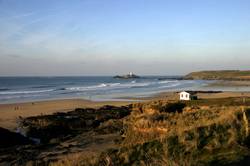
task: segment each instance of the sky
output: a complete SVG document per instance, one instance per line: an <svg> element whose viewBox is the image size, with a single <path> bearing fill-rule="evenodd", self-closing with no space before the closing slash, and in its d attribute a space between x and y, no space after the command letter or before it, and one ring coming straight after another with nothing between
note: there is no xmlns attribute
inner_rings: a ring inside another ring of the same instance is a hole
<svg viewBox="0 0 250 166"><path fill-rule="evenodd" d="M250 0L245 0L0 0L0 76L70 76L93 75L109 75L124 74L131 71L140 75L182 75L193 71L204 70L235 69L244 70L249 69L250 61Z"/></svg>

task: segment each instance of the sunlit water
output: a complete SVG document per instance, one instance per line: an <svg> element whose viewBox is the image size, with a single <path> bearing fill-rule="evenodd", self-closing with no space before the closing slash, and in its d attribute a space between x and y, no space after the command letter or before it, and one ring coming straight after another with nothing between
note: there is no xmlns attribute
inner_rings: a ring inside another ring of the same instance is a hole
<svg viewBox="0 0 250 166"><path fill-rule="evenodd" d="M217 90L240 91L250 91L250 88L232 87L227 88L223 87L210 87L206 86L212 81L196 80L188 80L168 79L157 76L151 77L146 77L139 79L116 79L112 77L0 77L0 103L9 103L44 100L57 99L74 98L78 98L94 100L98 101L111 100L121 100L121 98L138 97L147 97L161 92L170 91L193 90Z"/></svg>

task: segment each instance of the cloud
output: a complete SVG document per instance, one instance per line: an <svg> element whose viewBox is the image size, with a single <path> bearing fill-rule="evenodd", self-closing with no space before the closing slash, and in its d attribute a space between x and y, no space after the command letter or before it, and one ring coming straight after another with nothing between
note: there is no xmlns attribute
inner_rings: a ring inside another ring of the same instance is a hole
<svg viewBox="0 0 250 166"><path fill-rule="evenodd" d="M29 13L24 13L10 17L8 18L11 19L17 19L25 17L31 16L35 14L35 12L27 12Z"/></svg>
<svg viewBox="0 0 250 166"><path fill-rule="evenodd" d="M36 12L26 12L28 13L23 13L14 15L7 17L1 18L0 21L2 22L13 21L17 19L21 19L27 17L32 16L36 14Z"/></svg>

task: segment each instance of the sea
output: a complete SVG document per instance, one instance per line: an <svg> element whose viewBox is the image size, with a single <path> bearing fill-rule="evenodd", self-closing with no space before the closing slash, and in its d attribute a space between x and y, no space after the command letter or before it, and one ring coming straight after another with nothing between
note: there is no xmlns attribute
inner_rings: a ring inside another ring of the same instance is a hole
<svg viewBox="0 0 250 166"><path fill-rule="evenodd" d="M74 99L74 98L91 100L96 101L109 101L111 100L116 101L129 100L133 98L149 97L161 92L189 90L223 90L223 89L212 87L212 88L208 86L212 81L200 80L181 80L179 76L147 76L137 79L119 79L108 76L83 76L81 77L0 77L0 104L9 103L29 102L34 101L40 101L58 99ZM225 89L228 90L241 90L239 89Z"/></svg>

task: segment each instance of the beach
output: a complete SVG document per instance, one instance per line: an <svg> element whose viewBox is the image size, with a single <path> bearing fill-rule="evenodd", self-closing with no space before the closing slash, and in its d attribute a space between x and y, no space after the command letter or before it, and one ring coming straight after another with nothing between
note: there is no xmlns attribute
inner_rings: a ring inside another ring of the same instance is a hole
<svg viewBox="0 0 250 166"><path fill-rule="evenodd" d="M90 107L99 107L103 105L125 105L132 102L137 102L143 100L167 99L168 100L177 99L175 91L183 89L200 89L203 85L207 85L208 81L192 80L179 80L173 77L151 76L141 78L125 79L118 79L108 76L97 76L89 77L83 76L85 77L0 77L0 126L11 130L15 130L17 126L17 121L19 117L24 117L35 116L43 114L52 114L56 112L67 112L79 107L81 108Z"/></svg>
<svg viewBox="0 0 250 166"><path fill-rule="evenodd" d="M163 92L150 97L134 98L126 98L127 101L93 101L81 99L72 99L54 100L42 101L30 102L20 103L4 104L0 104L0 127L6 128L10 130L15 131L17 127L17 122L19 117L25 118L26 117L41 115L47 115L52 114L58 112L66 112L74 110L76 108L97 108L105 105L120 106L127 105L133 103L148 101L159 100L174 101L178 101L179 97L178 92ZM250 97L250 92L220 92L212 93L207 92L201 93L200 91L197 95L199 99L212 99L221 98L238 97L242 98L246 97Z"/></svg>
<svg viewBox="0 0 250 166"><path fill-rule="evenodd" d="M64 99L81 99L97 101L113 101L117 99L134 97L138 98L145 97L150 97L155 95L159 93L169 91L169 92L181 90L203 90L204 85L208 85L211 81L192 80L180 80L177 78L172 77L154 76L147 76L139 78L123 79L114 78L110 76L84 76L80 77L0 77L0 104L19 103L34 101L40 101Z"/></svg>
<svg viewBox="0 0 250 166"><path fill-rule="evenodd" d="M129 166L152 166L205 166L218 165L223 166L250 165L250 70L249 65L250 35L250 1L184 1L123 1L111 0L107 2L95 0L71 1L40 1L0 0L0 138L0 165L37 166Z"/></svg>
<svg viewBox="0 0 250 166"><path fill-rule="evenodd" d="M104 105L112 105L117 106L126 105L132 102L120 101L114 101L96 102L87 100L79 99L65 99L63 100L52 100L48 101L30 102L22 103L4 104L0 104L0 127L6 128L13 131L16 129L17 125L17 121L19 117L23 117L23 118L32 116L52 114L58 112L66 112L74 110L76 108L84 108L88 107L95 108L100 107Z"/></svg>
<svg viewBox="0 0 250 166"><path fill-rule="evenodd" d="M242 112L243 108L249 108L250 102L250 92L195 91L199 100L179 102L179 91L163 92L150 97L138 98L127 98L131 101L105 101L100 102L80 99L75 99L53 100L21 103L5 104L0 104L0 129L6 139L2 146L13 146L5 149L0 154L0 163L6 164L10 161L16 163L22 160L22 163L31 163L32 166L37 162L44 163L49 162L56 166L65 164L74 165L73 163L84 163L84 165L91 165L91 163L101 163L106 160L102 159L102 155L108 152L113 162L118 162L117 165L122 165L124 160L119 159L119 149L123 149L122 153L130 158L129 162L132 162L133 156L129 156L133 150L140 151L139 154L144 155L145 147L147 153L156 152L153 155L168 157L162 153L161 149L165 144L170 145L177 149L179 148L180 140L186 141L187 133L196 137L183 144L183 148L195 150L197 153L201 150L196 146L189 148L190 142L195 145L197 141L205 139L212 146L215 140L216 145L225 148L237 158L224 154L227 158L223 158L223 162L228 161L233 162L237 159L248 155L243 146L238 153L239 146L232 146L231 141L238 143L242 139L246 140L248 135L244 135L245 123L244 119L239 117L245 116L246 121L250 118L248 115L249 109L245 109L246 113ZM203 135L204 131L213 137L211 142L208 138ZM170 141L174 138L178 138L178 142L174 144ZM191 161L194 163L201 161L199 157ZM207 154L216 156L218 154L208 151ZM38 143L33 146L29 138ZM19 116L23 117L18 125L17 120ZM17 149L12 144L18 144L17 141L20 142ZM220 139L222 136L226 137L223 143ZM22 138L16 131L26 136ZM32 158L25 154L33 154ZM211 159L206 159L205 161L209 163ZM167 165L162 161L162 165ZM4 128L9 129L7 132ZM232 132L237 134L229 134ZM109 149L117 149L113 151ZM171 151L171 148L166 150ZM243 137L236 137L239 135Z"/></svg>
<svg viewBox="0 0 250 166"><path fill-rule="evenodd" d="M84 165L94 165L90 163L101 163L107 160L100 157L111 149L118 149L110 154L113 162L117 161L117 165L122 165L123 160L119 160L119 149L123 149L123 153L131 159L128 161L132 163L133 156L129 156L131 150L137 149L141 152L132 152L144 155L146 146L150 144L150 153L153 148L158 157L169 158L157 148L171 145L178 150L179 140L186 140L186 132L198 137L192 140L192 145L201 140L202 130L213 135L213 140L223 148L232 151L238 159L249 154L244 151L244 147L240 148L242 152L238 152L238 145L232 148L230 141L220 142L219 138L224 137L228 140L232 140L237 143L248 138L243 129L239 130L239 126L245 128L246 121L242 122L242 118L238 119L238 115L245 114L241 110L249 111L250 101L249 81L214 81L192 80L162 80L157 77L151 77L144 79L121 80L108 77L79 77L75 78L69 77L53 77L49 79L43 77L38 81L33 78L25 79L28 83L24 85L19 85L24 78L3 79L12 85L2 84L0 90L0 131L4 138L1 146L11 147L0 152L0 163L18 163L20 159L24 164L40 162L44 163L48 162L55 166L76 163L84 163ZM180 102L180 94L184 90L197 96L198 100L184 101ZM176 137L176 133L179 139L177 143L171 144L171 139ZM29 158L25 153L33 153L35 157ZM229 157L221 161L234 161L235 159ZM185 149L189 149L189 143L184 141ZM228 137L223 134L232 132L236 133ZM191 148L198 152L201 150L196 146ZM199 156L195 160L190 162L196 163L200 161ZM207 154L216 156L216 153L207 152ZM233 135L243 135L242 139ZM137 148L127 148L135 145ZM73 84L72 79L78 83ZM250 118L246 113L246 119ZM234 125L235 121L240 125ZM170 152L172 149L164 149ZM159 142L159 138L164 140ZM20 148L15 149L15 145ZM167 165L163 161L162 165Z"/></svg>

